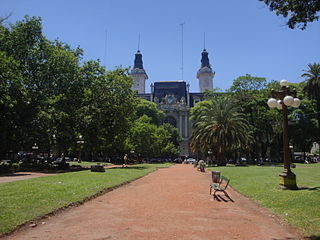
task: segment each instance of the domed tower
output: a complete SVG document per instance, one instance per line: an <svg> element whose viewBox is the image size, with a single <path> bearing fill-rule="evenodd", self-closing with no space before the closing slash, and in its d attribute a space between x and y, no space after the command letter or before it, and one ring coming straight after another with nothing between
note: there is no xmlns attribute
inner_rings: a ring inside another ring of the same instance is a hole
<svg viewBox="0 0 320 240"><path fill-rule="evenodd" d="M202 55L201 62L201 67L198 71L197 73L197 77L199 80L199 88L201 93L205 91L206 90L212 90L213 88L213 78L215 74L212 70L210 63L209 62L208 53L205 48L201 54Z"/></svg>
<svg viewBox="0 0 320 240"><path fill-rule="evenodd" d="M148 78L148 76L145 71L143 67L142 55L139 50L138 50L136 54L135 55L134 66L130 74L131 75L133 79L133 83L132 90L134 90L138 92L138 94L144 94L145 92L145 82Z"/></svg>

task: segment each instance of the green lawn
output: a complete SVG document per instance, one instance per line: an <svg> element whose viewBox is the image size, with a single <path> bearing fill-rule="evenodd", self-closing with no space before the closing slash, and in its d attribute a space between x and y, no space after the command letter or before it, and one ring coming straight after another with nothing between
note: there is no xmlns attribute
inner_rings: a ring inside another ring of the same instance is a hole
<svg viewBox="0 0 320 240"><path fill-rule="evenodd" d="M263 206L269 209L293 226L301 229L304 235L307 236L320 237L320 164L314 164L304 165L300 164L292 170L296 174L297 180L297 184L300 190L294 191L280 189L278 184L279 174L283 169L282 167L257 166L239 167L230 166L224 167L212 167L210 170L220 171L222 175L229 177L231 186L244 195L254 200Z"/></svg>
<svg viewBox="0 0 320 240"><path fill-rule="evenodd" d="M12 231L18 226L37 217L47 214L57 209L75 202L81 202L87 197L91 196L104 189L113 187L125 182L135 179L155 170L158 168L170 166L172 164L142 164L126 167L128 168L117 168L107 169L106 172L100 173L87 171L74 172L20 181L5 183L0 184L0 234Z"/></svg>

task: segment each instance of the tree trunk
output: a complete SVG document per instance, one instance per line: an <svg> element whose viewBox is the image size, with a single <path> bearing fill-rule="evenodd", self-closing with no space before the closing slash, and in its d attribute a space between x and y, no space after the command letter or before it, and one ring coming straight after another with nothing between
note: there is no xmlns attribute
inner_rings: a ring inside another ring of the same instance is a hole
<svg viewBox="0 0 320 240"><path fill-rule="evenodd" d="M221 149L221 151L218 151L217 156L217 165L220 166L226 166L226 162L225 153L224 149Z"/></svg>

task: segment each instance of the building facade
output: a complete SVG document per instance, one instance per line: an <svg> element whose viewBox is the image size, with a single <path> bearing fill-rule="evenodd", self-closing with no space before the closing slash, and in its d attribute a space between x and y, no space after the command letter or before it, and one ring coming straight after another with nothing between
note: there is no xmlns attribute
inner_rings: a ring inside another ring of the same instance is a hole
<svg viewBox="0 0 320 240"><path fill-rule="evenodd" d="M189 142L192 132L192 124L190 120L190 108L194 106L198 102L204 100L204 91L213 89L213 83L214 73L211 67L208 56L208 52L204 49L201 55L201 66L196 75L199 82L199 92L195 93L191 93L189 90L189 85L184 81L157 81L151 84L151 93L145 93L145 84L148 77L143 67L142 55L139 50L135 55L134 66L130 74L133 79L133 85L132 90L138 91L138 96L157 104L158 108L164 111L166 115L164 122L169 123L178 128L182 140L180 146L181 156L188 156L191 154L189 148Z"/></svg>

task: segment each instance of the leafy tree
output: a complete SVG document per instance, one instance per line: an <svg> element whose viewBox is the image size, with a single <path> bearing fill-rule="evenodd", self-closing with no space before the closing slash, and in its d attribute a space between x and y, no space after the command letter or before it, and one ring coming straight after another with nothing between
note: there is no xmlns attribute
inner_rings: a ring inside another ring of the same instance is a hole
<svg viewBox="0 0 320 240"><path fill-rule="evenodd" d="M147 103L143 100L139 99L137 107L138 111L135 112L133 124L130 130L130 133L126 141L126 148L128 152L132 150L139 156L148 158L153 157L170 157L175 156L179 154L179 143L181 139L177 129L171 125L166 123L161 125L156 125L163 117L163 111L156 108L154 108L154 104ZM140 116L138 116L144 112L147 113Z"/></svg>
<svg viewBox="0 0 320 240"><path fill-rule="evenodd" d="M26 16L24 19L6 27L0 24L0 107L1 111L0 120L0 151L4 153L10 150L16 151L21 150L30 151L33 144L37 143L41 152L49 152L53 145L57 145L60 152L73 152L79 149L76 143L80 134L84 136L86 151L96 155L105 152L112 153L124 151L124 141L128 134L137 99L131 90L132 80L128 75L126 69L118 69L108 72L96 61L81 63L83 52L80 48L73 49L67 44L57 41L48 41L42 33L42 24L40 18Z"/></svg>
<svg viewBox="0 0 320 240"><path fill-rule="evenodd" d="M84 81L83 97L81 105L77 112L77 116L79 116L78 132L82 134L87 142L86 147L88 152L106 152L112 155L123 154L125 146L124 143L131 126L131 120L135 109L136 99L134 92L130 90L132 84L132 80L128 75L125 69L118 69L106 72L96 61L90 61L85 64L81 70Z"/></svg>
<svg viewBox="0 0 320 240"><path fill-rule="evenodd" d="M164 112L158 109L156 103L151 102L141 98L140 99L139 97L138 102L136 109L135 117L136 119L144 115L146 115L151 118L151 122L156 125L160 125L163 121L165 116Z"/></svg>
<svg viewBox="0 0 320 240"><path fill-rule="evenodd" d="M258 0L265 3L269 7L271 11L275 11L276 15L281 15L286 18L288 16L288 20L287 24L289 28L294 29L297 25L300 29L304 30L309 22L317 21L319 18L318 13L320 10L320 0Z"/></svg>
<svg viewBox="0 0 320 240"><path fill-rule="evenodd" d="M266 79L262 77L258 77L252 76L249 74L244 75L246 76L241 76L236 79L233 81L233 85L231 86L229 91L233 92L242 93L249 93L254 91L256 92L258 91L266 88Z"/></svg>
<svg viewBox="0 0 320 240"><path fill-rule="evenodd" d="M302 99L300 107L296 109L290 109L291 113L289 116L290 125L289 126L289 135L295 151L305 152L309 152L311 148L313 143L316 141L317 137L318 129L315 112L316 112L315 107L312 101L306 98Z"/></svg>
<svg viewBox="0 0 320 240"><path fill-rule="evenodd" d="M301 76L305 78L305 82L304 91L310 98L315 100L316 104L317 116L319 129L318 134L318 138L317 140L320 144L320 64L316 63L312 63L314 64L308 64L308 69L304 70L306 72Z"/></svg>
<svg viewBox="0 0 320 240"><path fill-rule="evenodd" d="M273 123L275 119L276 112L270 112L266 104L266 99L270 93L267 87L266 79L262 77L257 77L246 74L245 76L241 76L235 79L232 85L229 90L232 94L233 97L237 102L245 115L247 120L250 124L250 128L254 140L248 149L250 153L252 159L257 159L261 157L266 158L268 147L273 139L273 131L269 131L273 129L271 123ZM233 157L238 158L238 155ZM237 154L241 154L240 152Z"/></svg>
<svg viewBox="0 0 320 240"><path fill-rule="evenodd" d="M194 107L191 112L191 118L194 122L193 126L194 130L191 139L191 148L194 152L201 151L205 151L208 149L214 149L217 154L218 165L226 165L226 151L229 150L241 148L246 148L252 140L249 129L250 127L246 119L244 114L239 112L240 110L238 106L232 98L223 96L225 97L216 97L215 99L211 99L207 101L201 102Z"/></svg>

